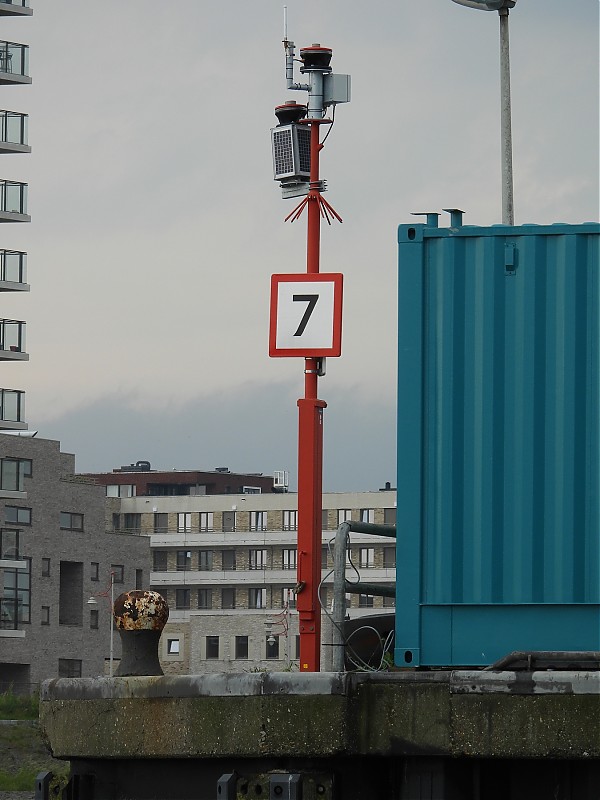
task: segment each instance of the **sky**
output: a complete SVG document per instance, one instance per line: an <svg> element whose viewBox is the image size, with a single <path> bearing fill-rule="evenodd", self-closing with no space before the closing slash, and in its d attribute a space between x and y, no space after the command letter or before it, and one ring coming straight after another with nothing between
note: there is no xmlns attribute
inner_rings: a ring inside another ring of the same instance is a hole
<svg viewBox="0 0 600 800"><path fill-rule="evenodd" d="M282 199L272 172L270 130L276 123L273 108L289 99L304 103L306 94L285 89L282 2L216 3L203 0L105 0L102 4L68 0L31 0L34 17L2 21L3 39L30 44L31 87L1 87L4 108L29 113L32 155L2 155L5 178L28 182L31 225L4 225L4 247L28 251L30 294L2 295L3 317L26 320L29 363L3 364L3 387L25 389L28 426L76 455L79 471L106 471L144 458L160 469L228 467L234 471L265 472L286 468L295 487L297 456L297 399L303 395L303 359L268 357L269 286L271 273L305 271L305 221L283 223L295 202ZM464 208L465 223L485 226L500 222L499 62L498 14L467 9L447 0L382 0L371 4L329 0L288 0L288 36L299 48L317 42L333 49L332 70L352 75L352 102L337 107L335 124L321 155L321 172L329 187L326 197L344 220L322 231L321 271L345 273L342 358L330 359L318 395L326 401L323 486L326 491L370 490L395 482L396 330L396 229L416 211ZM598 3L594 0L519 0L510 15L516 224L598 221Z"/></svg>

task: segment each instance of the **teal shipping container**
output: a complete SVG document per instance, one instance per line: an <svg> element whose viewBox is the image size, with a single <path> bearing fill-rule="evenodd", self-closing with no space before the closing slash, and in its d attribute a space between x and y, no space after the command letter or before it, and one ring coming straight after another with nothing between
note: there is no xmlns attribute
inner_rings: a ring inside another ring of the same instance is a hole
<svg viewBox="0 0 600 800"><path fill-rule="evenodd" d="M437 215L429 215L428 223L399 226L399 289L396 661L397 666L487 666L513 651L600 651L600 391L600 283L600 227L597 223L479 227L462 225L462 213L453 211L450 228L437 227Z"/></svg>

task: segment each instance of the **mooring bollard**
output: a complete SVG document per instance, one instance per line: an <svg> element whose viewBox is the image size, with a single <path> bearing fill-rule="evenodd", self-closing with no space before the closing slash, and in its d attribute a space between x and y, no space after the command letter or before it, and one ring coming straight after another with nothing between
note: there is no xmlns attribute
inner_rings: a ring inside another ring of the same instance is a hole
<svg viewBox="0 0 600 800"><path fill-rule="evenodd" d="M121 638L122 648L122 657L115 674L119 677L130 676L150 676L163 675L158 656L158 647L160 636L169 616L169 610L167 602L159 593L151 591L133 590L121 594L114 602L114 619Z"/></svg>

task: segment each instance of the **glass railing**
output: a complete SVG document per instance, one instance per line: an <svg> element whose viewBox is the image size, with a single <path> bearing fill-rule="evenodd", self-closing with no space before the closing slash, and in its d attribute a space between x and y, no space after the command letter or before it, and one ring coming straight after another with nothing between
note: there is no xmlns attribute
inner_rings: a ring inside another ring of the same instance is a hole
<svg viewBox="0 0 600 800"><path fill-rule="evenodd" d="M16 112L4 110L0 110L0 141L6 143L24 145L28 145L28 115Z"/></svg>
<svg viewBox="0 0 600 800"><path fill-rule="evenodd" d="M0 211L14 213L27 214L27 194L28 188L27 184L4 180L0 180Z"/></svg>
<svg viewBox="0 0 600 800"><path fill-rule="evenodd" d="M25 392L20 390L4 389L0 389L0 420L4 422L20 423L24 422L24 406Z"/></svg>
<svg viewBox="0 0 600 800"><path fill-rule="evenodd" d="M26 283L27 277L26 271L27 261L27 254L21 251L5 250L0 250L0 281L19 283Z"/></svg>
<svg viewBox="0 0 600 800"><path fill-rule="evenodd" d="M14 5L19 6L25 8L29 7L29 4L27 0L0 0L0 3Z"/></svg>
<svg viewBox="0 0 600 800"><path fill-rule="evenodd" d="M0 350L16 352L24 352L25 344L25 329L26 323L22 321L0 319Z"/></svg>
<svg viewBox="0 0 600 800"><path fill-rule="evenodd" d="M29 73L29 47L27 45L5 41L0 41L0 72L28 77Z"/></svg>

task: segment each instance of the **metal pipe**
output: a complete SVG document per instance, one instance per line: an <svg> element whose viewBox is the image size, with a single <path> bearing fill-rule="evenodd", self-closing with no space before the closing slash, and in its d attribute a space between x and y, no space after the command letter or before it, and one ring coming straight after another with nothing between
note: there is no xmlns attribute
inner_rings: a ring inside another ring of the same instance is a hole
<svg viewBox="0 0 600 800"><path fill-rule="evenodd" d="M344 522L338 528L335 539L334 558L333 636L332 640L333 652L333 671L341 673L344 669L345 657L343 628L346 615L346 607L345 568L347 544L350 530L350 523Z"/></svg>
<svg viewBox="0 0 600 800"><path fill-rule="evenodd" d="M582 661L595 661L600 662L600 651L513 651L502 658L493 664L485 667L483 671L500 671L514 663L523 660L532 661L539 660L577 662Z"/></svg>
<svg viewBox="0 0 600 800"><path fill-rule="evenodd" d="M500 64L501 104L501 150L502 172L501 176L502 184L502 223L508 225L514 225L513 175L512 152L511 102L510 79L509 26L508 20L509 16L509 8L503 8L499 10L500 28Z"/></svg>
<svg viewBox="0 0 600 800"><path fill-rule="evenodd" d="M111 602L109 618L110 622L110 642L109 665L109 677L113 677L114 647L114 573L112 570L110 574L111 588Z"/></svg>
<svg viewBox="0 0 600 800"><path fill-rule="evenodd" d="M351 594L367 594L375 596L390 597L396 597L396 589L395 584L386 585L384 584L377 584L365 582L352 582L345 579L345 592Z"/></svg>
<svg viewBox="0 0 600 800"><path fill-rule="evenodd" d="M350 531L359 533L396 538L396 526L388 525L380 525L355 521L342 523L337 529L334 548L333 620L333 635L332 639L333 657L333 671L344 671L345 655L345 646L343 630L346 616L346 600L347 584L345 576L346 562L346 552ZM383 596L393 596L394 592L390 595L386 594ZM363 584L363 586L370 586L370 584Z"/></svg>

